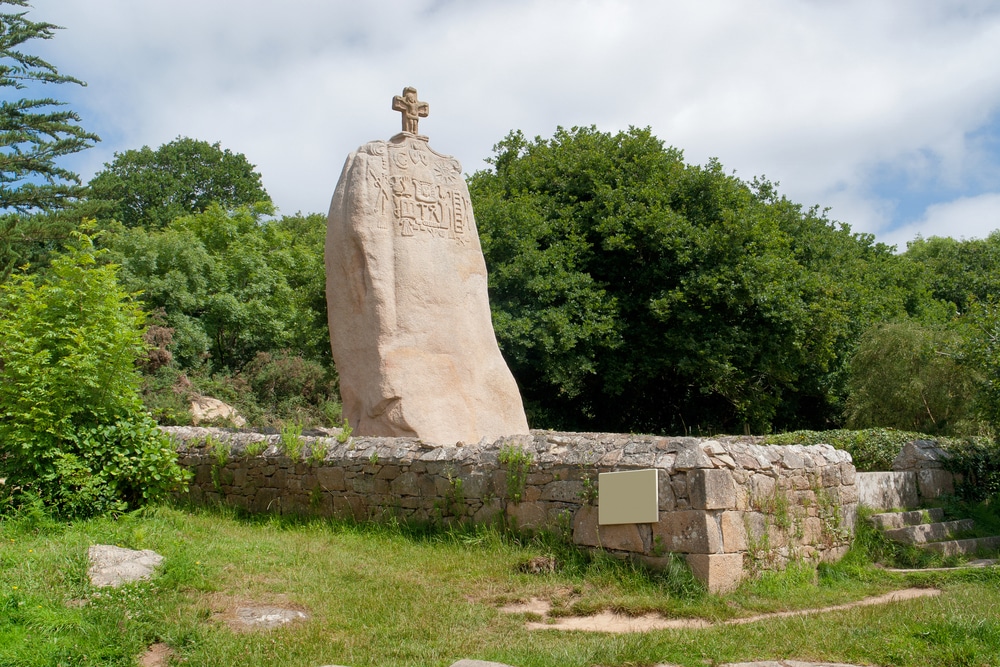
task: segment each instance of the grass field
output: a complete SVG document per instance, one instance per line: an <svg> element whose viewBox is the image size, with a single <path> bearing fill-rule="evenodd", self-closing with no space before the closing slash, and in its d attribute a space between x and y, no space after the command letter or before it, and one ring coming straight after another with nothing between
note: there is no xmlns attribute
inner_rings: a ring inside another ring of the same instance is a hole
<svg viewBox="0 0 1000 667"><path fill-rule="evenodd" d="M34 511L0 522L0 667L66 665L134 665L149 645L163 641L174 651L174 663L195 666L446 666L461 658L479 658L523 667L651 665L663 661L690 666L764 659L821 660L883 665L1000 665L1000 568L947 573L892 574L871 565L859 548L837 566L799 566L749 582L727 597L706 594L681 564L666 573L653 574L606 556L583 554L553 540L518 540L488 529L443 532L400 526L240 517L226 510L192 510L163 506L123 516L69 524L55 522ZM499 613L500 604L536 597L553 601L556 614L591 613L608 609L637 614L654 610L666 616L721 620L782 609L807 609L846 602L909 586L939 587L942 595L882 606L696 630L668 630L626 635L524 629L526 615ZM113 591L91 589L86 576L88 545L100 543L154 550L166 557L154 580ZM271 631L237 633L224 622L236 607L252 603L304 610L310 619ZM555 555L560 565L553 574L525 574L517 566L537 555Z"/></svg>

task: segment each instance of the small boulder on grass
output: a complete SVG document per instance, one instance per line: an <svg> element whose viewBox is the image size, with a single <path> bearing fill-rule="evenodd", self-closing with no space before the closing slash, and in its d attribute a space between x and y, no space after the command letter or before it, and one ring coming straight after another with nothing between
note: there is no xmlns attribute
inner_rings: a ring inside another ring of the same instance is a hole
<svg viewBox="0 0 1000 667"><path fill-rule="evenodd" d="M162 556L151 550L133 550L110 545L94 545L88 549L89 564L88 575L93 586L98 587L116 587L122 584L151 578L154 569L164 560Z"/></svg>

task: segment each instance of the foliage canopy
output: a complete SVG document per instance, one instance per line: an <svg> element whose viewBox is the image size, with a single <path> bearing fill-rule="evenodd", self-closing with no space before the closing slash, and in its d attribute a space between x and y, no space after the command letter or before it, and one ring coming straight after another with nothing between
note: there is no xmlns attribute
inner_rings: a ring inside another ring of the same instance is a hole
<svg viewBox="0 0 1000 667"><path fill-rule="evenodd" d="M205 211L213 203L229 211L271 201L261 182L261 177L243 154L221 148L220 144L182 137L153 150L147 146L115 154L114 159L92 178L89 184L92 199L105 203L105 209L100 216L116 219L127 227L143 226L159 230L176 218Z"/></svg>
<svg viewBox="0 0 1000 667"><path fill-rule="evenodd" d="M610 135L591 128L559 129L552 138L529 141L514 131L495 147L490 169L473 174L469 182L490 275L491 298L498 341L520 385L533 423L543 427L683 432L824 426L839 418L844 384L844 359L868 324L918 308L905 265L885 246L777 195L775 185L760 178L748 183L726 173L716 160L702 167L685 164L680 150L666 147L645 128Z"/></svg>

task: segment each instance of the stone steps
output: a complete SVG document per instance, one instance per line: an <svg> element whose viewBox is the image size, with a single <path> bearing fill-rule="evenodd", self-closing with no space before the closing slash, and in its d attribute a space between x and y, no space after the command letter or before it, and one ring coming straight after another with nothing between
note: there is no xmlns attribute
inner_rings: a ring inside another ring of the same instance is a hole
<svg viewBox="0 0 1000 667"><path fill-rule="evenodd" d="M956 536L974 530L976 521L969 519L943 521L945 511L939 508L911 511L882 513L870 516L869 521L890 539L898 543L909 545L946 557L968 555L1000 550L1000 536L994 536L956 539Z"/></svg>
<svg viewBox="0 0 1000 667"><path fill-rule="evenodd" d="M989 536L987 537L972 538L957 540L949 540L937 542L930 542L919 546L924 549L946 556L971 555L981 552L994 551L1000 549L1000 536Z"/></svg>
<svg viewBox="0 0 1000 667"><path fill-rule="evenodd" d="M954 539L959 533L971 531L975 526L975 521L971 519L964 519L955 521L928 523L909 525L899 528L883 531L885 535L894 541L905 544L921 545L929 543L935 543Z"/></svg>
<svg viewBox="0 0 1000 667"><path fill-rule="evenodd" d="M944 517L944 508L931 508L931 509L896 512L889 512L872 515L869 520L875 527L881 530L896 529L925 523L940 522Z"/></svg>

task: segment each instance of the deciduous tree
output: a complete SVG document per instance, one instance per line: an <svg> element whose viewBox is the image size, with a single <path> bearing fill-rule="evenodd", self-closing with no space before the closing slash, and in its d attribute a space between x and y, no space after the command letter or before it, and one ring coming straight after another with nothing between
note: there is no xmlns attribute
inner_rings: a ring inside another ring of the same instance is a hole
<svg viewBox="0 0 1000 667"><path fill-rule="evenodd" d="M530 141L515 131L496 146L491 168L472 175L470 187L490 276L491 298L498 340L522 389L533 425L548 427L673 432L708 430L765 431L775 427L823 427L840 418L845 360L868 324L916 308L902 263L889 248L777 195L775 185L761 178L748 183L724 172L717 160L700 167L686 164L680 151L666 146L645 128L610 135L591 128L575 128Z"/></svg>
<svg viewBox="0 0 1000 667"><path fill-rule="evenodd" d="M178 138L153 150L147 146L115 154L113 161L90 180L91 198L104 204L102 217L115 219L128 227L144 226L159 230L178 217L203 212L214 203L229 211L271 201L261 182L261 177L243 153L234 153L220 145L184 137Z"/></svg>

